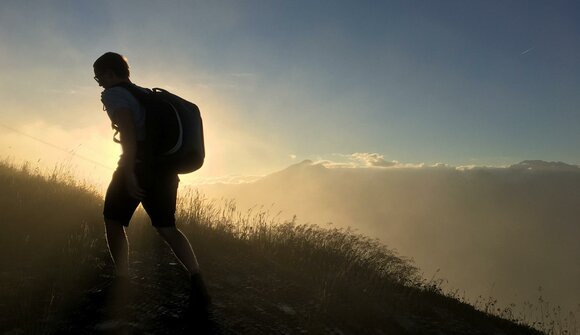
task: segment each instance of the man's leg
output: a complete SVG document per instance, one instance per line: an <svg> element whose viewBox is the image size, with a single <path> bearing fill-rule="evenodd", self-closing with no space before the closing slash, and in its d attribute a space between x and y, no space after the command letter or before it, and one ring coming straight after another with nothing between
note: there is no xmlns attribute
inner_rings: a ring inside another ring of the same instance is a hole
<svg viewBox="0 0 580 335"><path fill-rule="evenodd" d="M168 244L175 255L190 275L198 274L200 272L199 265L191 246L187 238L180 230L175 227L159 227L157 230L161 236Z"/></svg>
<svg viewBox="0 0 580 335"><path fill-rule="evenodd" d="M165 176L161 175L157 178L153 179L153 183L148 191L152 195L141 203L151 218L152 223L162 237L170 247L177 258L190 275L191 290L189 300L189 308L196 316L203 316L207 312L211 302L209 295L200 271L198 262L187 237L181 231L175 227L176 198L179 179L177 175L173 175Z"/></svg>
<svg viewBox="0 0 580 335"><path fill-rule="evenodd" d="M191 292L189 300L189 308L199 316L203 316L204 313L207 312L207 308L211 303L211 299L209 295L204 281L202 277L196 257L186 236L179 230L175 227L158 227L157 230L159 233L169 245L173 252L185 268L190 273Z"/></svg>
<svg viewBox="0 0 580 335"><path fill-rule="evenodd" d="M128 278L128 258L129 246L123 223L127 224L139 204L139 200L132 198L128 192L125 181L125 173L123 167L118 167L114 173L106 193L103 211L108 246L110 254L115 265L117 277Z"/></svg>
<svg viewBox="0 0 580 335"><path fill-rule="evenodd" d="M117 221L105 219L106 234L109 251L116 268L116 276L126 278L128 277L128 260L129 246L124 226Z"/></svg>

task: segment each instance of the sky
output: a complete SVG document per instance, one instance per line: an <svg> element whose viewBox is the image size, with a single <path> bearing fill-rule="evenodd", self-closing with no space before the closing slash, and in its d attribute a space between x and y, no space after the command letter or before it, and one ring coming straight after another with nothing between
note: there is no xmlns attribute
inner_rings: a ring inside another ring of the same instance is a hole
<svg viewBox="0 0 580 335"><path fill-rule="evenodd" d="M144 87L162 87L198 104L204 120L207 162L198 172L181 178L186 182L235 180L264 175L306 159L339 161L354 154L381 156L386 160L412 164L432 164L504 166L531 159L580 164L580 93L580 5L574 1L277 1L254 0L246 1L53 1L1 1L0 6L0 101L0 157L18 161L25 160L47 167L62 164L89 180L107 180L114 169L121 148L113 142L110 123L100 101L101 89L93 79L92 62L107 50L121 53L129 59L132 81Z"/></svg>

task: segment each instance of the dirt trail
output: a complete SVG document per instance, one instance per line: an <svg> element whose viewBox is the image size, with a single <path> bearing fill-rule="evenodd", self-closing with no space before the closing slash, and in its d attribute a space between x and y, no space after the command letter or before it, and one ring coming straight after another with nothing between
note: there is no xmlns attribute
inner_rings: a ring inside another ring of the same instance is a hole
<svg viewBox="0 0 580 335"><path fill-rule="evenodd" d="M188 313L187 306L189 291L187 275L170 252L166 250L157 250L146 253L132 253L131 280L128 286L119 287L113 283L110 269L106 269L87 290L81 293L78 301L54 328L54 334L68 333L73 334L258 334L299 334L305 332L296 324L296 328L288 325L296 314L295 308L271 295L263 294L273 290L267 287L282 287L290 285L274 277L260 279L247 273L253 272L236 258L245 257L240 255L226 262L222 259L214 266L212 259L204 263L206 281L214 302L211 309L209 318L205 319Z"/></svg>

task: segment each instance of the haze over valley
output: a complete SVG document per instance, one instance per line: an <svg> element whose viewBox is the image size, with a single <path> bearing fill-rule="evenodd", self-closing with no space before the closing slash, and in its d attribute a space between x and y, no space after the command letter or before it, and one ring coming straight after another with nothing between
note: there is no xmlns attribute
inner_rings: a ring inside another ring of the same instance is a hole
<svg viewBox="0 0 580 335"><path fill-rule="evenodd" d="M290 219L296 213L298 222L308 222L324 226L350 227L376 238L395 249L403 256L413 258L428 279L432 277L448 280L445 287L467 297L473 301L491 296L498 299L500 304L516 303L520 308L525 301L536 303L540 297L554 305L559 305L565 310L577 310L580 299L580 247L577 242L580 235L580 205L580 170L578 166L558 162L526 161L503 168L481 167L453 167L442 164L431 166L406 166L396 162L387 162L378 154L354 155L357 160L366 159L362 166L339 164L327 161L319 162L305 161L250 183L201 185L200 190L212 199L234 199L241 210L262 208L275 215L281 210L280 219Z"/></svg>

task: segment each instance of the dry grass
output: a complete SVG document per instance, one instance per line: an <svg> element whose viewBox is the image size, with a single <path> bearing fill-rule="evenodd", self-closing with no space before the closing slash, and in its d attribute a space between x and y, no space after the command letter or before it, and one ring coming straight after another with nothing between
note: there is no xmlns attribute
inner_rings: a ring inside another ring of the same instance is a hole
<svg viewBox="0 0 580 335"><path fill-rule="evenodd" d="M281 297L266 297L288 301L294 298L297 304L313 304L300 320L305 330L316 333L327 319L339 320L350 319L378 327L395 321L384 320L389 313L411 313L431 301L472 312L456 294L442 292L440 283L436 280L424 280L412 262L398 255L378 241L346 229L326 228L298 223L295 217L285 220L260 207L241 214L231 200L220 204L210 201L196 191L182 192L177 215L178 224L201 255L200 262L210 258L219 264L236 256L236 262L248 262L235 269L253 271L248 276L269 278L270 272L276 272L297 287L303 288L304 297L292 297L279 293ZM0 197L0 265L2 269L0 276L0 332L16 329L24 330L28 333L46 333L71 304L73 288L85 288L101 272L110 270L101 217L102 196L89 186L79 183L60 169L43 173L27 166L15 167L5 162L0 164L0 185L4 185ZM541 311L544 322L537 324L531 317L511 315L509 309L497 310L493 301L477 302L474 306L486 312L492 318L496 316L534 327L548 334L578 334L573 315L567 318ZM132 252L148 252L154 234L146 222L147 218L140 211L129 229ZM212 279L219 282L224 275L215 272ZM542 301L533 308L544 306Z"/></svg>

